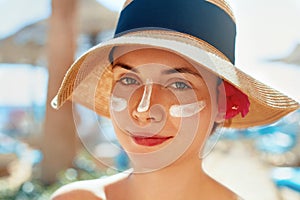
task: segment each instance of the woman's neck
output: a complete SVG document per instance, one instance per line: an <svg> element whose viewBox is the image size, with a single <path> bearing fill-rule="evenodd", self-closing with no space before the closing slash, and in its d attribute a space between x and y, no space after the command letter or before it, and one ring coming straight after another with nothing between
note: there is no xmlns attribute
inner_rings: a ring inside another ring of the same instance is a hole
<svg viewBox="0 0 300 200"><path fill-rule="evenodd" d="M194 197L206 191L207 185L212 181L204 172L201 165L201 161L197 158L198 159L191 159L184 161L186 162L175 163L170 166L163 169L152 172L146 173L142 173L132 174L127 180L128 191L130 195L129 199L165 199L189 199L188 196Z"/></svg>
<svg viewBox="0 0 300 200"><path fill-rule="evenodd" d="M231 200L236 199L237 196L231 191L211 178L203 171L202 162L198 157L193 159L187 159L182 162L174 163L170 166L156 171L145 173L133 173L125 179L106 188L107 199L118 200L128 199L133 200L154 200L152 199L161 200L183 200L206 199L214 199Z"/></svg>

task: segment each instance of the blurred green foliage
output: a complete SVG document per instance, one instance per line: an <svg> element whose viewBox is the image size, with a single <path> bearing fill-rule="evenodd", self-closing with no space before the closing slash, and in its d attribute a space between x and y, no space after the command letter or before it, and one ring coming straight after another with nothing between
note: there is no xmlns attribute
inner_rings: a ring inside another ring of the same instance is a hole
<svg viewBox="0 0 300 200"><path fill-rule="evenodd" d="M110 175L117 173L117 171L109 168L106 170L100 170L93 160L89 153L84 151L79 154L74 161L74 168L70 168L63 171L58 174L56 182L50 185L45 184L33 173L32 179L25 182L16 190L5 189L5 182L0 183L0 200L49 200L52 193L60 187L66 184L76 181L94 179ZM38 171L39 166L35 166L37 169L33 171Z"/></svg>

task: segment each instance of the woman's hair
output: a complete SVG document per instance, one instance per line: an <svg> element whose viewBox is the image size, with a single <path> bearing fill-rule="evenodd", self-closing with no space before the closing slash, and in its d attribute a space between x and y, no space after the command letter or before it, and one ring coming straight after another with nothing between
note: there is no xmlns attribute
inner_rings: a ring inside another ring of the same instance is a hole
<svg viewBox="0 0 300 200"><path fill-rule="evenodd" d="M113 64L114 58L113 57L114 49L115 51L116 47L115 45L114 48L113 46L109 53L108 58L109 61L112 66Z"/></svg>

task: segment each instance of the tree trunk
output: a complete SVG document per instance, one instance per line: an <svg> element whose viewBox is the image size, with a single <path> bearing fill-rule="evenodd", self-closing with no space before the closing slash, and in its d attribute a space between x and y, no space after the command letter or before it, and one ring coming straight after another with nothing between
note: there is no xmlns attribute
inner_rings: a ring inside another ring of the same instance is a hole
<svg viewBox="0 0 300 200"><path fill-rule="evenodd" d="M54 110L50 105L51 101L56 94L64 76L67 70L72 63L74 59L76 48L76 37L77 33L76 24L76 15L77 11L76 6L76 0L52 0L52 14L49 21L48 44L48 66L49 72L48 93L45 122L42 149L44 156L42 164L42 172L41 177L44 182L50 184L57 180L57 173L71 166L76 152L76 146L77 140L75 127L73 119L72 108L72 104L69 102L58 111Z"/></svg>

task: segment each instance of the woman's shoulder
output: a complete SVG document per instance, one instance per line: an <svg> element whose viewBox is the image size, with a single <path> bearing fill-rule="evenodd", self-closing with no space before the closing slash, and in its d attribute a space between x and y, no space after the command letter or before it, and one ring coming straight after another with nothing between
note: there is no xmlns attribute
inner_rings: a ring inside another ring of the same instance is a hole
<svg viewBox="0 0 300 200"><path fill-rule="evenodd" d="M53 193L50 199L53 200L78 200L86 199L95 200L105 200L106 198L104 190L106 186L115 182L117 182L127 177L130 173L130 171L126 171L110 176L102 177L98 179L79 181L74 182L63 186L61 187Z"/></svg>
<svg viewBox="0 0 300 200"><path fill-rule="evenodd" d="M50 199L53 200L68 200L68 199L72 200L87 199L102 200L101 190L103 190L104 184L104 179L100 178L100 179L89 180L81 181L77 181L63 186L56 190L52 195Z"/></svg>

